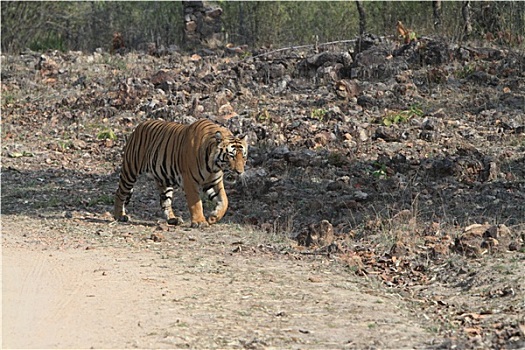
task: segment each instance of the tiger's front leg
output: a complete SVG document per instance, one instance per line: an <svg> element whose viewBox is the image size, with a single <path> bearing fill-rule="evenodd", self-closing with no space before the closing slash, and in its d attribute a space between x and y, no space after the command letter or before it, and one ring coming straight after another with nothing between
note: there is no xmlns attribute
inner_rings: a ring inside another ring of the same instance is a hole
<svg viewBox="0 0 525 350"><path fill-rule="evenodd" d="M202 202L200 198L199 186L192 184L184 187L185 194L187 201L190 213L191 219L191 228L204 227L209 225L205 218L203 212L203 207Z"/></svg>
<svg viewBox="0 0 525 350"><path fill-rule="evenodd" d="M228 206L228 199L224 187L223 181L220 181L218 184L212 187L205 191L209 199L215 201L216 205L215 209L211 213L208 219L208 224L213 224L219 221L225 214L227 210Z"/></svg>

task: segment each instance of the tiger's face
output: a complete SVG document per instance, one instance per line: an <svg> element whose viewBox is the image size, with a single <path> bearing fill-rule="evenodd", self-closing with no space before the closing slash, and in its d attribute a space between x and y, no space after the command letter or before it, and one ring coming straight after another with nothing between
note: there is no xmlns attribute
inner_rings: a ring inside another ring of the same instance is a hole
<svg viewBox="0 0 525 350"><path fill-rule="evenodd" d="M221 139L218 144L218 154L217 158L216 163L221 169L228 168L236 173L240 175L244 173L244 168L247 160L248 146L247 139L247 135L241 138Z"/></svg>

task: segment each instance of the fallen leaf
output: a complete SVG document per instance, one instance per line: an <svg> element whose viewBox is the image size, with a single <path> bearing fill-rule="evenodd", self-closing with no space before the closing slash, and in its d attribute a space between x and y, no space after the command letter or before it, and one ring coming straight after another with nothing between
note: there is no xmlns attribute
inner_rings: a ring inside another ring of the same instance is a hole
<svg viewBox="0 0 525 350"><path fill-rule="evenodd" d="M470 336L474 336L482 334L481 333L481 329L477 327L467 327L463 329L465 333L469 334Z"/></svg>
<svg viewBox="0 0 525 350"><path fill-rule="evenodd" d="M8 153L8 157L12 158L29 157L33 157L34 155L33 153L25 151L21 152L12 152Z"/></svg>
<svg viewBox="0 0 525 350"><path fill-rule="evenodd" d="M315 283L319 283L323 281L318 277L316 276L310 276L308 279L308 281Z"/></svg>

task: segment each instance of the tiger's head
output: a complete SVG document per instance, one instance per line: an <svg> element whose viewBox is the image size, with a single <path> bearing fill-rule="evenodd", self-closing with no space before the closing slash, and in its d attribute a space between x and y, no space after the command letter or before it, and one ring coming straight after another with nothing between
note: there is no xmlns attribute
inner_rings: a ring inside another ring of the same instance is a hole
<svg viewBox="0 0 525 350"><path fill-rule="evenodd" d="M231 136L225 138L222 133L219 131L214 135L217 142L217 150L218 148L217 157L214 163L222 170L228 168L241 176L244 172L244 168L247 160L248 146L248 139L246 135L239 138Z"/></svg>

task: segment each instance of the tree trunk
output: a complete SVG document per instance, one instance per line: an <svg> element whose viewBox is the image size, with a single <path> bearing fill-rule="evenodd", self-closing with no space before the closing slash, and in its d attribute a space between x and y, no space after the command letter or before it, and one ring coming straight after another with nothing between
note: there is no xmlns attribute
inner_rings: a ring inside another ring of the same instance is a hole
<svg viewBox="0 0 525 350"><path fill-rule="evenodd" d="M196 49L204 47L206 48L213 49L223 45L223 39L221 19L222 9L217 6L209 6L205 1L183 1L184 29L184 43L187 49Z"/></svg>
<svg viewBox="0 0 525 350"><path fill-rule="evenodd" d="M442 7L441 0L433 0L432 2L433 14L434 24L434 28L437 32L441 30L442 22Z"/></svg>
<svg viewBox="0 0 525 350"><path fill-rule="evenodd" d="M463 38L467 38L471 35L472 31L472 26L470 14L470 1L464 1L462 7L462 15L464 23L464 25Z"/></svg>
<svg viewBox="0 0 525 350"><path fill-rule="evenodd" d="M237 4L239 4L239 18L238 16L239 24L239 33L243 33L244 35L242 38L242 44L247 44L248 40L246 33L247 33L247 28L246 24L244 3L245 2L241 1Z"/></svg>
<svg viewBox="0 0 525 350"><path fill-rule="evenodd" d="M362 35L366 33L366 14L362 4L360 0L356 0L356 4L359 15L359 34Z"/></svg>
<svg viewBox="0 0 525 350"><path fill-rule="evenodd" d="M392 26L390 14L391 13L390 8L391 2L389 1L383 1L380 8L381 17L383 30L383 35L387 35L391 34L392 30Z"/></svg>

